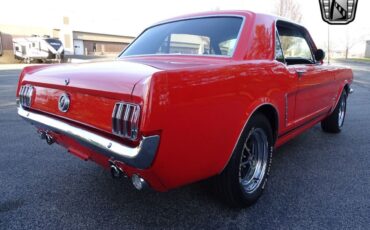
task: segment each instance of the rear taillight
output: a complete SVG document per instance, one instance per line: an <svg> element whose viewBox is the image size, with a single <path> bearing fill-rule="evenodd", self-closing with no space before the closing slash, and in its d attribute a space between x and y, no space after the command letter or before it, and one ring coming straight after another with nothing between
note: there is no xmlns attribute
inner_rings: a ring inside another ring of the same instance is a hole
<svg viewBox="0 0 370 230"><path fill-rule="evenodd" d="M30 108L31 106L33 93L34 91L34 87L31 85L24 85L20 88L19 95L19 102L22 107Z"/></svg>
<svg viewBox="0 0 370 230"><path fill-rule="evenodd" d="M112 131L115 135L133 140L137 139L138 135L139 122L140 112L140 106L138 105L122 102L120 102L115 104L112 115Z"/></svg>

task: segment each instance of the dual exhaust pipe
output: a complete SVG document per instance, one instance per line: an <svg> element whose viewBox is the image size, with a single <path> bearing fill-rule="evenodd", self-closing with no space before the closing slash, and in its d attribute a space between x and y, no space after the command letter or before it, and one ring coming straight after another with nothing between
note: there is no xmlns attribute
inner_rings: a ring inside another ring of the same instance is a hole
<svg viewBox="0 0 370 230"><path fill-rule="evenodd" d="M40 137L42 140L46 140L47 144L50 145L54 144L55 142L55 138L46 131L39 130L38 132L40 136Z"/></svg>
<svg viewBox="0 0 370 230"><path fill-rule="evenodd" d="M115 161L111 160L109 160L110 165L110 169L112 178L117 179L124 178L128 178L127 174L117 165ZM142 190L148 188L149 188L149 186L145 180L137 174L133 174L131 177L131 181L134 187L138 190ZM55 143L55 138L46 131L42 130L38 130L39 135L42 140L46 140L47 145L51 145Z"/></svg>
<svg viewBox="0 0 370 230"><path fill-rule="evenodd" d="M112 178L117 179L124 178L128 178L128 175L117 165L115 161L111 160L109 161L110 165L111 173ZM133 174L131 177L131 182L134 187L138 190L142 190L148 188L149 188L149 186L148 184L143 178L136 174Z"/></svg>

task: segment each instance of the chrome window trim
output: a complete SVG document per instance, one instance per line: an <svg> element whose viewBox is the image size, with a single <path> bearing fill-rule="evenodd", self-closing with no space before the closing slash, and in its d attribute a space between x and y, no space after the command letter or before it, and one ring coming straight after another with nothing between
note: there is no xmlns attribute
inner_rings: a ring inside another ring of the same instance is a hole
<svg viewBox="0 0 370 230"><path fill-rule="evenodd" d="M286 65L285 56L284 51L281 44L280 36L278 31L276 21L275 24L275 34L274 45L275 43L274 52L274 60L276 60L277 61ZM280 62L281 61L277 60L276 47L276 41L278 41L280 46L281 51L283 56L283 61L285 62Z"/></svg>
<svg viewBox="0 0 370 230"><path fill-rule="evenodd" d="M120 59L127 57L137 57L158 56L180 56L201 57L212 57L230 59L234 58L235 53L239 44L240 38L244 29L246 20L246 16L238 14L213 14L215 15L198 16L179 18L177 19L160 22L156 24L152 25L147 28L142 32L119 54L117 58ZM232 55L204 55L172 54L150 54L136 55L122 56L127 49L139 39L142 35L144 33L148 30L154 27L170 23L181 21L191 20L196 19L213 18L215 18L219 17L228 17L241 18L242 22L238 33L236 41L237 41L234 49Z"/></svg>
<svg viewBox="0 0 370 230"><path fill-rule="evenodd" d="M26 110L21 107L18 107L18 115L35 126L40 130L52 132L67 136L75 140L82 145L89 148L114 160L120 161L134 167L142 169L150 167L156 155L160 139L159 135L155 135L146 137L142 137L141 141L137 147L130 147L92 132L74 126L60 120Z"/></svg>

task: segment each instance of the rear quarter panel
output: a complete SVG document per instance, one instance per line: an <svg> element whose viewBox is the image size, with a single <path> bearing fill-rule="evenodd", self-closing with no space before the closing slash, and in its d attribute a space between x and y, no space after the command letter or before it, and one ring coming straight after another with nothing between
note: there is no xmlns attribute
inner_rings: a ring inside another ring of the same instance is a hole
<svg viewBox="0 0 370 230"><path fill-rule="evenodd" d="M151 169L162 179L162 183L169 189L215 175L221 172L226 165L248 118L257 107L263 104L270 104L277 108L279 115L284 107L284 98L285 92L294 90L294 79L290 77L283 65L274 61L248 61L226 65L220 65L199 69L195 68L178 71L171 71L153 76L149 88L148 102L143 114L142 127L143 134L157 129L161 134L161 141L158 155ZM284 120L282 115L280 119L279 124Z"/></svg>

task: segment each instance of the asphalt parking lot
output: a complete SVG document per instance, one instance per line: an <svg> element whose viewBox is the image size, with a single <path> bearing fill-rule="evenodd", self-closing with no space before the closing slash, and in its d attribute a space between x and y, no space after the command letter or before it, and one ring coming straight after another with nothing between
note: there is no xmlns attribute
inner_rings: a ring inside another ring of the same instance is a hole
<svg viewBox="0 0 370 230"><path fill-rule="evenodd" d="M171 229L175 228L188 229L369 229L370 221L370 64L350 63L354 68L356 80L353 85L355 92L349 99L348 111L343 132L338 135L322 133L320 126L316 126L277 150L274 156L271 175L267 189L259 201L253 206L244 210L233 210L220 203L204 183L198 183L164 193L158 193L150 191L136 191L128 181L111 179L110 174L91 162L85 162L68 153L62 148L56 145L49 146L36 135L35 129L16 116L15 93L19 70L0 70L0 229L144 229L148 228Z"/></svg>

